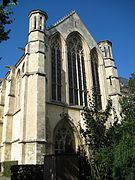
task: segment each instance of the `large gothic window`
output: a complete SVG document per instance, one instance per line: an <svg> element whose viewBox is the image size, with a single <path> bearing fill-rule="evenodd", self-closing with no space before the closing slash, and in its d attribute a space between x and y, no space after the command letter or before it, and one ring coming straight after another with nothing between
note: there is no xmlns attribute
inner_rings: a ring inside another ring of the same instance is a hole
<svg viewBox="0 0 135 180"><path fill-rule="evenodd" d="M51 71L52 69L51 74L52 90L52 100L59 101L61 101L61 45L59 36L55 36L52 40L51 45Z"/></svg>
<svg viewBox="0 0 135 180"><path fill-rule="evenodd" d="M74 136L71 126L65 121L67 120L62 120L62 121L58 126L56 129L55 134L55 140L54 138L55 144L55 153L58 154L64 153L67 154L75 153L75 147Z"/></svg>
<svg viewBox="0 0 135 180"><path fill-rule="evenodd" d="M95 102L95 104L99 110L100 109L102 108L101 101L100 85L99 82L98 66L98 55L96 49L97 48L93 48L90 53L91 57L91 66L92 72L93 86L94 96Z"/></svg>
<svg viewBox="0 0 135 180"><path fill-rule="evenodd" d="M67 48L68 66L68 73L69 91L69 104L72 105L80 105L82 106L87 104L87 92L86 83L84 57L84 53L81 38L76 34L74 34L70 36L67 41Z"/></svg>

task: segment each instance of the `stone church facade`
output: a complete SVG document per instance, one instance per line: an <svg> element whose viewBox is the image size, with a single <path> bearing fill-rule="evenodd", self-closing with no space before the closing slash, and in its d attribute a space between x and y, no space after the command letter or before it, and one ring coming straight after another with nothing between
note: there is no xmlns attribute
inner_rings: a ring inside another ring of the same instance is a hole
<svg viewBox="0 0 135 180"><path fill-rule="evenodd" d="M18 164L42 164L43 162L44 155L48 154L63 153L70 153L77 152L78 147L83 143L79 131L79 124L83 124L82 114L83 106L87 105L88 97L92 95L92 90L96 90L96 104L99 109L105 109L108 99L111 98L117 114L119 114L119 105L120 89L118 76L112 53L112 43L107 40L97 43L82 22L76 12L73 12L49 28L46 28L47 14L40 10L32 10L29 15L29 28L28 41L26 45L24 54L14 66L9 66L9 71L6 75L6 78L0 82L0 159L1 163L8 161L18 161Z"/></svg>

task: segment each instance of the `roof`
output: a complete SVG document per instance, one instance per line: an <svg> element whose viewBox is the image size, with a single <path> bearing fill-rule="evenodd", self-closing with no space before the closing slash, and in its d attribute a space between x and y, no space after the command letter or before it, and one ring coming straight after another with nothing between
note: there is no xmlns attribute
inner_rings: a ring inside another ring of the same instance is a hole
<svg viewBox="0 0 135 180"><path fill-rule="evenodd" d="M71 12L70 13L59 20L55 23L49 26L48 29L49 30L54 27L55 27L67 19L71 16L77 12L75 10Z"/></svg>

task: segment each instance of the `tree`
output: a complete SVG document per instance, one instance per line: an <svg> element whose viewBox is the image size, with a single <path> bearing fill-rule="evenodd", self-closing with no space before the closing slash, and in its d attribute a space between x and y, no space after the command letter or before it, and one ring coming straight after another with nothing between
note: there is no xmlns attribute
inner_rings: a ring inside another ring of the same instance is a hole
<svg viewBox="0 0 135 180"><path fill-rule="evenodd" d="M118 129L117 130L119 138L115 143L114 147L113 148L114 153L113 172L113 178L117 180L117 179L128 180L134 180L135 178L135 74L132 74L132 76L129 81L129 95L122 98L121 101L121 107L122 111L121 113L122 115L121 124L120 124Z"/></svg>
<svg viewBox="0 0 135 180"><path fill-rule="evenodd" d="M8 4L12 2L16 4L17 4L17 0L3 0L3 5L4 7L8 5Z"/></svg>
<svg viewBox="0 0 135 180"><path fill-rule="evenodd" d="M112 106L111 102L109 99L107 107L105 111L99 111L96 107L94 102L94 95L89 102L89 106L84 108L83 116L85 128L81 128L81 133L86 143L89 154L88 158L89 162L89 168L91 171L91 179L96 180L111 180L109 179L117 180L121 179L122 180L135 180L135 74L133 74L129 81L129 95L122 97L120 102L121 106L121 120L118 119L116 115L113 120L114 124L110 124L110 128L106 126L106 122L108 121L111 116L111 112L116 110Z"/></svg>
<svg viewBox="0 0 135 180"><path fill-rule="evenodd" d="M10 0L3 0L3 2L4 3L0 4L0 44L3 40L4 41L8 39L9 39L9 34L11 30L10 29L6 30L6 25L8 25L12 23L14 21L10 19L10 16L12 13L9 7L13 4L10 4ZM11 2L16 3L17 3L17 0L14 0Z"/></svg>
<svg viewBox="0 0 135 180"><path fill-rule="evenodd" d="M5 25L11 24L12 23L12 19L11 21L9 17L10 13L6 11L2 5L0 5L0 44L3 40L4 41L8 39L9 39L9 32L12 30L8 29L10 30L5 30Z"/></svg>
<svg viewBox="0 0 135 180"><path fill-rule="evenodd" d="M129 88L130 94L135 94L135 73L131 74L131 77L129 81Z"/></svg>
<svg viewBox="0 0 135 180"><path fill-rule="evenodd" d="M108 103L106 108L104 112L98 109L95 104L95 94L93 93L92 99L89 100L89 105L86 107L84 107L84 111L82 115L83 115L84 123L85 128L81 128L81 133L84 139L87 146L89 157L88 155L89 164L91 172L91 178L89 179L98 180L103 180L112 179L112 166L113 158L112 154L113 154L112 148L113 146L113 142L114 142L112 138L113 136L114 128L116 125L118 120L116 116L114 120L115 123L112 126L110 123L110 127L106 127L107 120L108 122L111 115L112 110L113 112L112 104L111 100L108 100Z"/></svg>

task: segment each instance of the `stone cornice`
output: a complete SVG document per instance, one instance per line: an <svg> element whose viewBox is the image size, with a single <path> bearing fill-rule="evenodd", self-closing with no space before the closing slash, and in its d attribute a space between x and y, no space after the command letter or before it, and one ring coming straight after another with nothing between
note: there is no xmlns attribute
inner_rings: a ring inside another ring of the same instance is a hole
<svg viewBox="0 0 135 180"><path fill-rule="evenodd" d="M117 69L117 67L112 65L108 66L105 66L105 68L112 68Z"/></svg>
<svg viewBox="0 0 135 180"><path fill-rule="evenodd" d="M114 59L109 57L108 59L108 57L104 57L105 62L106 60L110 60L114 62L115 60Z"/></svg>
<svg viewBox="0 0 135 180"><path fill-rule="evenodd" d="M111 76L112 80L114 77L114 79L118 79L119 81L119 77L115 76ZM109 77L105 79L110 79L110 77Z"/></svg>
<svg viewBox="0 0 135 180"><path fill-rule="evenodd" d="M12 94L8 94L8 96L13 97L14 97L16 96Z"/></svg>
<svg viewBox="0 0 135 180"><path fill-rule="evenodd" d="M22 77L23 79L24 76L28 76L26 77L33 75L45 76L44 77L46 76L46 73L38 72L34 71L36 72L26 72Z"/></svg>
<svg viewBox="0 0 135 180"><path fill-rule="evenodd" d="M8 112L4 115L7 116L13 116L15 114Z"/></svg>
<svg viewBox="0 0 135 180"><path fill-rule="evenodd" d="M25 140L19 141L19 143L24 143L22 144L29 143L44 143L48 142L44 139L29 139Z"/></svg>
<svg viewBox="0 0 135 180"><path fill-rule="evenodd" d="M119 96L123 96L119 93L111 93L113 94L109 94L109 96L114 96L118 95Z"/></svg>
<svg viewBox="0 0 135 180"><path fill-rule="evenodd" d="M4 141L3 144L9 144L10 146L11 142L12 141Z"/></svg>

